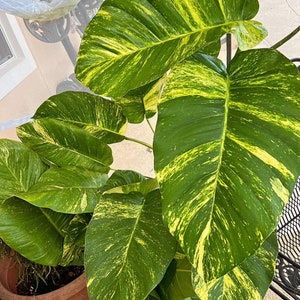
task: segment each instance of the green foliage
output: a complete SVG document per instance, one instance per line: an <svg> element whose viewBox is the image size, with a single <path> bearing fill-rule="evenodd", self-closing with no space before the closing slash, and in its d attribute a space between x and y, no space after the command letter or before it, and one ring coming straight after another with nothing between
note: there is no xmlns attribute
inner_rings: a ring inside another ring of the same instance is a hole
<svg viewBox="0 0 300 300"><path fill-rule="evenodd" d="M133 192L126 194L106 194L100 201L95 209L93 217L88 227L86 239L91 241L86 245L85 258L86 274L88 278L88 287L91 295L96 295L100 299L144 299L163 277L165 271L175 253L175 241L170 234L162 222L161 213L161 199L159 190L155 190L145 195L137 192Z"/></svg>
<svg viewBox="0 0 300 300"><path fill-rule="evenodd" d="M159 113L154 142L155 164L158 179L164 200L163 209L164 220L197 271L208 281L224 275L254 252L273 231L278 221L283 204L287 202L298 172L297 166L294 162L299 160L297 149L299 128L300 124L295 111L299 110L299 104L286 98L286 88L279 91L277 81L286 87L293 85L296 89L288 94L296 98L300 90L299 85L298 71L289 61L276 51L265 49L263 50L249 50L238 54L226 69L219 61L204 55L198 55L175 67L170 75L158 108ZM184 114L178 115L179 108L185 106ZM285 66L285 73L277 72ZM250 74L248 61L252 61Z"/></svg>
<svg viewBox="0 0 300 300"><path fill-rule="evenodd" d="M300 107L298 97L300 90L298 69L277 50L253 49L266 35L266 29L254 19L258 9L258 0L164 0L106 0L87 28L82 41L76 67L77 77L95 93L67 92L51 97L40 106L32 121L18 128L19 142L0 140L0 184L4 187L0 193L0 238L8 245L32 261L48 265L85 264L90 299L144 300L225 299L263 299L274 273L277 250L275 231L283 206L288 200L298 175L300 123ZM112 169L113 153L110 145L126 140L146 145L145 141L139 141L127 135L127 123L139 123L158 113L153 145L155 176L150 178L134 171L134 166L128 166L129 171ZM227 31L235 35L240 49L227 67L217 58L220 48L220 39Z"/></svg>
<svg viewBox="0 0 300 300"><path fill-rule="evenodd" d="M242 50L254 46L260 42L265 35L265 31L259 23L251 20L256 14L258 7L258 1L238 0L218 1L204 0L200 2L191 0L179 1L167 0L163 1L153 0L126 0L120 1L104 1L99 13L88 26L85 33L85 37L81 45L76 70L77 77L96 93L112 97L125 95L129 91L139 87L159 78L175 64L179 62L208 45L215 45L209 49L215 53L219 44L215 42L220 39L224 32L233 31L238 38Z"/></svg>

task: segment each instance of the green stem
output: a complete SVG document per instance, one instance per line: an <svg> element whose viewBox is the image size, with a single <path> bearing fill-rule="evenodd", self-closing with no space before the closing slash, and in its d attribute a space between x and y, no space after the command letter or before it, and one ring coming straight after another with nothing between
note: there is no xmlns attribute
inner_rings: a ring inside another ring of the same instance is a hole
<svg viewBox="0 0 300 300"><path fill-rule="evenodd" d="M284 44L294 36L300 31L300 26L298 26L298 27L285 37L281 40L272 46L271 47L272 49L276 49L283 45Z"/></svg>
<svg viewBox="0 0 300 300"><path fill-rule="evenodd" d="M154 128L153 128L151 123L150 122L148 118L146 118L146 120L150 128L153 133L155 132Z"/></svg>
<svg viewBox="0 0 300 300"><path fill-rule="evenodd" d="M152 145L151 145L147 143L133 138L127 137L125 137L126 140L134 142L140 144L149 148L152 149Z"/></svg>

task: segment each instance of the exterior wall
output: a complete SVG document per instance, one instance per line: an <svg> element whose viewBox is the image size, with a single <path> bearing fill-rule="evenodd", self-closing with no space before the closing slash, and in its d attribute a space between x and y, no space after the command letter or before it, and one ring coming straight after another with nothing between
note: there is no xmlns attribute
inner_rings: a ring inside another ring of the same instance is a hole
<svg viewBox="0 0 300 300"><path fill-rule="evenodd" d="M53 43L48 43L40 41L31 34L26 27L22 19L16 18L29 49L36 65L35 69L11 91L0 100L0 137L16 137L14 127L18 125L33 115L39 105L48 98L56 93L56 86L74 72L74 67L62 43L61 42ZM77 51L79 47L80 39L79 35L72 31L69 36L75 50Z"/></svg>

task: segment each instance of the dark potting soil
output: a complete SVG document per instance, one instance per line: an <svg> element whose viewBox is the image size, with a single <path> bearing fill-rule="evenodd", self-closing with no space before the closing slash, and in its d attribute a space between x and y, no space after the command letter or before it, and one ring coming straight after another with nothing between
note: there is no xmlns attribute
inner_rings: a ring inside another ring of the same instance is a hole
<svg viewBox="0 0 300 300"><path fill-rule="evenodd" d="M25 275L19 282L17 286L17 293L20 295L38 295L50 292L60 288L69 283L78 277L84 272L84 268L81 266L77 266L61 267L59 266L54 268L50 268L42 275L43 279L39 278L36 273L32 270Z"/></svg>

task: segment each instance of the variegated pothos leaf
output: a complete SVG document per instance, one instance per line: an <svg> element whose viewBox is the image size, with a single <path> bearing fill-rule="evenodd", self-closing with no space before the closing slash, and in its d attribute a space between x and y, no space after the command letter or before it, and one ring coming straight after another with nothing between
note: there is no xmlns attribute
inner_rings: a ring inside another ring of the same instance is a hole
<svg viewBox="0 0 300 300"><path fill-rule="evenodd" d="M171 73L160 104L158 121L154 141L155 167L163 198L163 213L165 221L200 276L206 281L222 276L255 252L275 228L283 206L288 200L299 172L300 130L300 107L299 103L300 81L298 70L290 61L277 51L266 49L243 51L234 58L227 71L220 61L203 55L184 62Z"/></svg>
<svg viewBox="0 0 300 300"><path fill-rule="evenodd" d="M92 213L99 199L99 190L103 187L107 180L108 175L97 172L74 167L64 168L60 168L52 167L43 174L38 182L30 188L27 192L19 193L18 196L23 199L32 204L39 207L49 208L55 211L63 213L77 214L90 212Z"/></svg>
<svg viewBox="0 0 300 300"><path fill-rule="evenodd" d="M146 178L142 175L134 171L128 170L116 170L112 175L107 182L103 188L103 194L128 194L132 192L138 192L144 195L146 195L150 192L158 188L158 184L156 179L152 178Z"/></svg>
<svg viewBox="0 0 300 300"><path fill-rule="evenodd" d="M161 296L162 300L170 300L168 299L177 300L198 299L194 290L192 279L192 266L186 257L178 259L174 259L170 265L163 279L158 286L159 293Z"/></svg>
<svg viewBox="0 0 300 300"><path fill-rule="evenodd" d="M161 280L175 253L175 241L163 223L161 216L161 200L159 190L154 190L146 195L136 192L125 194L108 194L98 203L86 233L85 266L87 278L88 291L92 299L106 300L110 299L145 299Z"/></svg>
<svg viewBox="0 0 300 300"><path fill-rule="evenodd" d="M117 97L112 100L117 103L122 107L123 111L127 118L130 123L139 123L143 121L145 117L150 119L157 111L157 106L167 75L166 77L166 73L163 77L137 89L130 91L123 97Z"/></svg>
<svg viewBox="0 0 300 300"><path fill-rule="evenodd" d="M69 224L65 229L65 233L63 245L63 252L61 260L59 264L64 266L73 265L84 265L84 257L85 239L85 235L88 224L91 219L92 215L90 214L78 214L73 217Z"/></svg>
<svg viewBox="0 0 300 300"><path fill-rule="evenodd" d="M73 125L66 121L57 120L49 118L45 118L41 119L38 119L20 126L17 128L18 135L22 142L35 151L45 161L50 165L56 165L61 167L68 166L72 166L81 167L85 169L106 173L109 171L109 167L113 160L111 148L105 143L82 128Z"/></svg>
<svg viewBox="0 0 300 300"><path fill-rule="evenodd" d="M13 197L0 204L0 238L10 247L28 259L34 262L45 265L56 266L60 261L63 251L62 243L63 245L64 230L68 225L72 218L72 215L58 213L47 209L42 209L34 206L20 199Z"/></svg>
<svg viewBox="0 0 300 300"><path fill-rule="evenodd" d="M51 97L40 106L33 117L36 120L45 118L63 122L67 124L71 124L84 129L101 140L108 144L123 141L127 125L127 120L119 106L108 99L92 94L85 92L78 92L68 91Z"/></svg>
<svg viewBox="0 0 300 300"><path fill-rule="evenodd" d="M258 11L258 0L218 0L214 1L208 0L197 1L191 0L106 0L98 13L90 23L85 32L81 45L75 71L78 79L96 93L112 97L125 95L129 91L144 85L159 78L172 67L179 62L201 49L209 49L214 52L219 45L216 41L227 31L231 30L238 35L239 44L243 50L255 46L265 37L266 33L260 23L251 20Z"/></svg>

